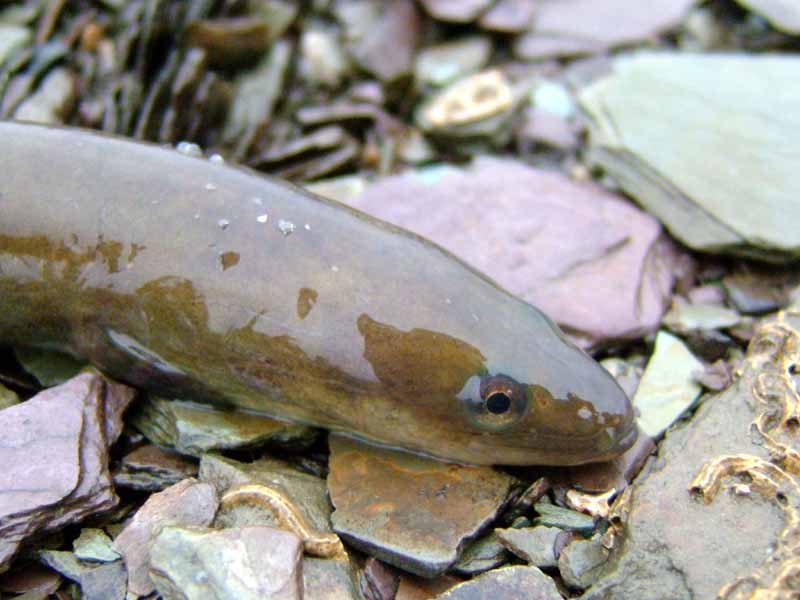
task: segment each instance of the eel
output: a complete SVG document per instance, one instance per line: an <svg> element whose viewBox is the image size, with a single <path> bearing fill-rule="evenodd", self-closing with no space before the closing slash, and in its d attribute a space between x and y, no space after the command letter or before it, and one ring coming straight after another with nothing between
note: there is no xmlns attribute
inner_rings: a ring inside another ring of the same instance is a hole
<svg viewBox="0 0 800 600"><path fill-rule="evenodd" d="M282 181L242 168L186 155L171 148L126 140L91 131L0 121L0 343L54 349L90 362L112 377L169 398L189 399L324 428L383 446L402 449L452 462L481 465L572 465L611 459L632 445L637 435L631 403L612 377L588 355L569 342L549 318L435 244L409 232Z"/></svg>

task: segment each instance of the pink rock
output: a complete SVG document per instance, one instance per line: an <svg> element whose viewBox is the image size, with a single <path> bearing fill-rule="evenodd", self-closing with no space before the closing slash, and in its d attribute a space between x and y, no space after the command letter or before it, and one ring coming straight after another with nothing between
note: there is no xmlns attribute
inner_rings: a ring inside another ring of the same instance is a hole
<svg viewBox="0 0 800 600"><path fill-rule="evenodd" d="M558 173L537 170L514 160L479 158L469 170L446 169L387 177L377 182L349 204L429 238L498 281L505 288L542 309L584 346L595 346L609 340L640 337L656 329L669 301L673 281L672 268L678 253L665 236L658 221L619 196L592 182L575 182Z"/></svg>
<svg viewBox="0 0 800 600"><path fill-rule="evenodd" d="M648 2L633 0L540 0L531 31L518 41L515 50L521 57L534 58L550 55L567 55L601 51L616 46L641 41L678 26L694 4L694 0L652 0Z"/></svg>
<svg viewBox="0 0 800 600"><path fill-rule="evenodd" d="M3 443L0 447L0 525L0 572L5 571L24 539L50 532L116 505L118 500L113 488L109 472L107 451L120 432L121 415L132 397L131 392L95 373L82 373L63 384L44 391L27 401L0 411L0 429L3 433Z"/></svg>
<svg viewBox="0 0 800 600"><path fill-rule="evenodd" d="M151 546L154 540L166 526L208 526L212 522L217 509L218 498L212 485L192 479L186 479L158 493L152 495L139 510L131 521L115 540L114 545L116 549L122 556L128 572L128 593L144 596L153 592L155 587L149 575Z"/></svg>

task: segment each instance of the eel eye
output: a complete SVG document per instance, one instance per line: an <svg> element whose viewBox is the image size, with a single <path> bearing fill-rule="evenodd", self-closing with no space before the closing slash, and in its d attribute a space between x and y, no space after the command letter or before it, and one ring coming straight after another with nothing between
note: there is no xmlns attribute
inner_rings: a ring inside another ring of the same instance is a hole
<svg viewBox="0 0 800 600"><path fill-rule="evenodd" d="M508 376L500 374L470 378L460 396L466 405L468 414L471 422L480 429L488 431L499 431L509 428L519 421L528 412L528 398L525 387Z"/></svg>

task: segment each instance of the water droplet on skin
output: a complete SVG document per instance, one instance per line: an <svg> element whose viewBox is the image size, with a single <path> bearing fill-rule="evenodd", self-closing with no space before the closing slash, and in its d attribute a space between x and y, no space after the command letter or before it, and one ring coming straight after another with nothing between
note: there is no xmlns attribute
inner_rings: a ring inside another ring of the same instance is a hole
<svg viewBox="0 0 800 600"><path fill-rule="evenodd" d="M199 213L195 213L194 218L195 220L199 220L200 219L200 215Z"/></svg>
<svg viewBox="0 0 800 600"><path fill-rule="evenodd" d="M263 201L262 199L258 197L254 197L253 199L252 197L252 202L256 205L260 206L263 205Z"/></svg>
<svg viewBox="0 0 800 600"><path fill-rule="evenodd" d="M180 141L176 146L176 150L180 153L189 156L199 158L203 157L203 152L199 145L191 142L185 141Z"/></svg>
<svg viewBox="0 0 800 600"><path fill-rule="evenodd" d="M449 298L446 298L445 301L446 304L451 304L452 302L453 301Z"/></svg>
<svg viewBox="0 0 800 600"><path fill-rule="evenodd" d="M311 230L311 228L310 224L306 224L305 223L304 228L309 231Z"/></svg>
<svg viewBox="0 0 800 600"><path fill-rule="evenodd" d="M227 228L230 224L229 220L224 219L220 219L218 222L218 226L223 230L227 229Z"/></svg>
<svg viewBox="0 0 800 600"><path fill-rule="evenodd" d="M218 188L217 187L215 184L208 182L210 183L205 184L205 189L209 191L214 191Z"/></svg>
<svg viewBox="0 0 800 600"><path fill-rule="evenodd" d="M278 227L281 232L285 236L287 236L294 232L295 228L295 224L290 221L284 220L279 220Z"/></svg>
<svg viewBox="0 0 800 600"><path fill-rule="evenodd" d="M268 214L264 213L266 214L259 215L256 220L260 223L266 223L268 220Z"/></svg>
<svg viewBox="0 0 800 600"><path fill-rule="evenodd" d="M224 164L225 160L224 159L220 154L217 153L211 154L208 159L211 162L215 164Z"/></svg>
<svg viewBox="0 0 800 600"><path fill-rule="evenodd" d="M334 264L331 268L331 269L333 272L337 272L339 271L339 267L335 265Z"/></svg>

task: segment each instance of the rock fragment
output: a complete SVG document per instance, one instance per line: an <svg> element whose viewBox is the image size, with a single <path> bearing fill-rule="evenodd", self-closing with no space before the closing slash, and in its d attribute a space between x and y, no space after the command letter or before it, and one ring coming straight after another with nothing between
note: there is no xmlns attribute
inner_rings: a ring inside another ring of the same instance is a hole
<svg viewBox="0 0 800 600"><path fill-rule="evenodd" d="M0 572L5 571L22 543L30 536L48 533L98 512L112 508L117 502L108 468L107 450L120 433L114 426L127 405L127 401L115 402L109 392L116 385L93 373L84 373L59 386L44 391L27 401L0 411L0 428L4 433L4 442L0 452L0 464L4 465L0 478Z"/></svg>
<svg viewBox="0 0 800 600"><path fill-rule="evenodd" d="M153 397L139 405L136 412L130 416L132 424L154 443L170 446L181 452L198 456L212 450L227 450L267 444L290 446L305 446L312 442L316 434L312 428L277 421L273 419L239 411L223 411L211 407L190 402L174 401Z"/></svg>
<svg viewBox="0 0 800 600"><path fill-rule="evenodd" d="M155 588L149 574L151 544L160 532L167 526L206 526L211 524L217 509L217 494L210 484L191 479L187 479L150 497L115 540L114 547L122 556L128 572L128 588L130 593L142 596L152 593Z"/></svg>
<svg viewBox="0 0 800 600"><path fill-rule="evenodd" d="M570 588L584 589L594 583L601 574L601 570L608 560L609 552L602 544L600 535L596 535L589 539L573 541L564 548L558 559L559 570L565 582Z"/></svg>
<svg viewBox="0 0 800 600"><path fill-rule="evenodd" d="M449 22L460 23L468 23L474 20L492 5L492 0L421 0L421 3L429 14L436 19Z"/></svg>
<svg viewBox="0 0 800 600"><path fill-rule="evenodd" d="M558 565L558 557L555 553L556 538L562 533L563 529L545 526L501 529L494 530L498 539L503 546L531 565L542 568L547 567L554 567Z"/></svg>
<svg viewBox="0 0 800 600"><path fill-rule="evenodd" d="M79 560L91 562L112 562L120 559L120 555L113 547L112 541L104 531L100 529L90 528L84 528L77 539L73 543L73 551L75 555Z"/></svg>
<svg viewBox="0 0 800 600"><path fill-rule="evenodd" d="M302 545L299 539L291 533L266 526L251 526L219 530L177 527L165 527L153 541L150 559L150 574L159 593L167 600L204 600L210 598L221 600L259 600L266 598L277 600L298 600L302 599Z"/></svg>
<svg viewBox="0 0 800 600"><path fill-rule="evenodd" d="M702 391L700 386L695 379L694 374L703 372L704 365L693 355L680 339L662 330L657 336L654 351L649 361L632 402L640 413L638 421L640 427L649 437L658 437L687 410L693 406Z"/></svg>
<svg viewBox="0 0 800 600"><path fill-rule="evenodd" d="M349 558L327 559L306 556L303 561L302 569L303 575L303 600L360 600L353 566Z"/></svg>
<svg viewBox="0 0 800 600"><path fill-rule="evenodd" d="M198 468L196 463L189 460L174 451L167 450L151 444L147 444L136 449L124 456L118 469L114 474L114 482L116 486L129 488L143 491L157 492L177 483L181 480L196 476Z"/></svg>
<svg viewBox="0 0 800 600"><path fill-rule="evenodd" d="M505 600L529 600L533 598L540 600L559 600L563 598L552 579L533 566L512 566L489 571L467 582L462 583L437 596L434 600L495 600L501 598Z"/></svg>
<svg viewBox="0 0 800 600"><path fill-rule="evenodd" d="M86 563L78 560L72 552L46 550L39 553L40 560L49 567L60 573L65 577L79 584L81 588L81 597L85 600L125 600L127 585L125 568L121 560L101 564Z"/></svg>
<svg viewBox="0 0 800 600"><path fill-rule="evenodd" d="M800 6L790 0L735 0L740 4L765 18L777 29L793 35L800 34Z"/></svg>
<svg viewBox="0 0 800 600"><path fill-rule="evenodd" d="M453 565L452 571L458 574L468 576L475 575L502 565L507 562L510 556L506 548L498 537L495 530L467 546L459 558L458 562Z"/></svg>
<svg viewBox="0 0 800 600"><path fill-rule="evenodd" d="M486 65L490 57L492 49L491 41L487 37L478 35L465 37L423 49L417 54L415 72L416 80L421 83L436 86L444 86L458 79L481 69Z"/></svg>
<svg viewBox="0 0 800 600"><path fill-rule="evenodd" d="M607 0L603 2L592 0L543 0L537 3L535 19L529 33L523 35L516 41L515 52L520 58L533 59L549 56L566 56L599 52L620 45L640 41L679 25L695 2L691 0L656 0L646 3L632 3L628 0Z"/></svg>
<svg viewBox="0 0 800 600"><path fill-rule="evenodd" d="M659 219L682 242L700 252L748 254L773 261L787 260L800 254L800 217L794 207L800 188L794 162L786 152L800 133L798 123L787 117L800 100L800 88L791 84L800 60L792 55L700 54L642 52L616 59L612 74L585 89L579 100L591 118L589 160L603 167L633 198ZM765 109L763 89L782 90L769 98L769 110Z"/></svg>
<svg viewBox="0 0 800 600"><path fill-rule="evenodd" d="M476 535L497 513L508 495L512 482L510 477L486 467L466 467L443 463L406 453L376 448L336 435L330 437L331 454L328 487L335 510L332 516L334 530L354 546L388 563L415 574L432 577L443 572L456 561L466 539Z"/></svg>

